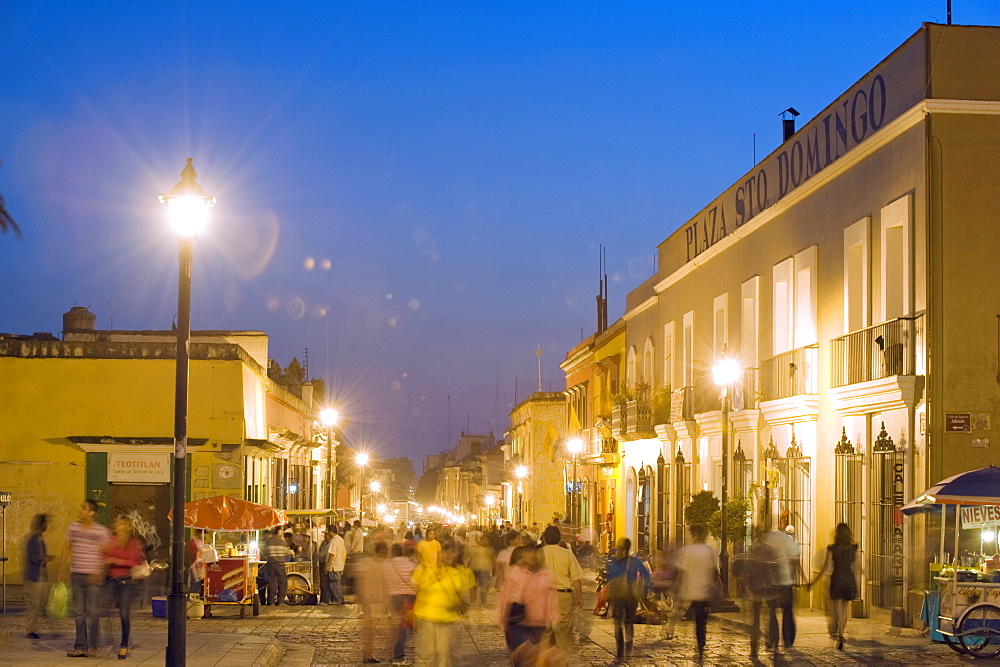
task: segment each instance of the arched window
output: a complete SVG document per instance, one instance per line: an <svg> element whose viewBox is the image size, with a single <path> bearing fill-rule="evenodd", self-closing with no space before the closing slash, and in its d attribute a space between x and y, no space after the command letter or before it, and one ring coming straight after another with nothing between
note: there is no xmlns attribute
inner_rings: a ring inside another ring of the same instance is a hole
<svg viewBox="0 0 1000 667"><path fill-rule="evenodd" d="M645 383L652 385L655 383L654 359L655 353L653 342L651 338L647 338L644 347L642 363L642 374L639 381Z"/></svg>
<svg viewBox="0 0 1000 667"><path fill-rule="evenodd" d="M634 388L638 381L637 378L637 354L634 346L630 346L628 352L627 358L626 379L626 383L630 388Z"/></svg>

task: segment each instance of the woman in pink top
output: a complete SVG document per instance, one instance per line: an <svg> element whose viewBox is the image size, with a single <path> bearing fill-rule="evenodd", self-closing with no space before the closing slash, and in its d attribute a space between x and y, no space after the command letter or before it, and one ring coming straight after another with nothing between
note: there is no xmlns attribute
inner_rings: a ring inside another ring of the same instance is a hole
<svg viewBox="0 0 1000 667"><path fill-rule="evenodd" d="M539 643L545 630L559 618L558 600L550 572L539 566L538 549L535 544L515 548L511 556L511 566L507 569L498 598L498 622L505 632L508 648L513 651L526 642Z"/></svg>
<svg viewBox="0 0 1000 667"><path fill-rule="evenodd" d="M132 568L146 561L142 541L132 536L132 521L127 517L119 516L112 523L113 536L105 549L105 563L108 568L107 574L109 586L119 609L122 633L118 659L122 660L127 657L130 637L130 609L135 590L136 582L131 579Z"/></svg>

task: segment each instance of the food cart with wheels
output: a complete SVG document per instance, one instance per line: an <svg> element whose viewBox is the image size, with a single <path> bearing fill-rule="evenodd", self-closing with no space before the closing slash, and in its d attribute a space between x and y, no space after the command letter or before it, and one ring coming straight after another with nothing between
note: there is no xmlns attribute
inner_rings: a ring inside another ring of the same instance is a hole
<svg viewBox="0 0 1000 667"><path fill-rule="evenodd" d="M320 594L320 576L317 559L312 558L311 553L308 559L286 563L287 587L287 603L293 605L315 604ZM285 513L291 523L300 524L297 528L309 534L314 548L318 547L322 540L321 537L326 525L337 522L338 515L335 510L286 510Z"/></svg>
<svg viewBox="0 0 1000 667"><path fill-rule="evenodd" d="M981 572L969 563L964 570L958 555L962 508L969 506L1000 506L1000 468L992 466L959 474L939 482L902 508L903 514L913 514L934 506L956 505L954 544L954 559L949 569L942 570L942 576L933 577L938 589L938 609L928 620L932 638L939 637L953 650L979 658L1000 656L1000 584L999 577L989 572ZM947 514L942 510L942 553L943 549L943 527Z"/></svg>
<svg viewBox="0 0 1000 667"><path fill-rule="evenodd" d="M224 547L215 546L209 553L215 552L215 557L206 558L206 574L204 585L205 616L210 618L212 605L239 605L241 619L245 616L247 608L251 609L254 616L259 614L260 602L257 589L258 568L261 563L258 552L249 543ZM185 527L209 530L214 534L220 532L246 532L264 530L287 522L284 512L270 507L227 496L216 496L185 503Z"/></svg>

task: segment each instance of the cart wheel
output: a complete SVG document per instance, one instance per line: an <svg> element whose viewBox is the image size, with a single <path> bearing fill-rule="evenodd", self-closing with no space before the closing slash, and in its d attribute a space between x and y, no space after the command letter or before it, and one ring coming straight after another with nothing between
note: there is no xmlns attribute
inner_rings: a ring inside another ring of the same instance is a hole
<svg viewBox="0 0 1000 667"><path fill-rule="evenodd" d="M959 640L954 637L945 634L941 634L942 638L944 639L944 643L950 648L957 653L964 655L968 654L959 641Z"/></svg>
<svg viewBox="0 0 1000 667"><path fill-rule="evenodd" d="M253 596L252 607L252 616L259 616L260 610L260 600L259 595L255 593Z"/></svg>
<svg viewBox="0 0 1000 667"><path fill-rule="evenodd" d="M996 657L1000 652L1000 607L987 603L979 603L969 607L961 617L959 624L959 639L964 649L972 656L978 658Z"/></svg>
<svg viewBox="0 0 1000 667"><path fill-rule="evenodd" d="M286 598L289 605L302 605L306 603L309 596L309 586L307 580L303 576L296 574L292 574L287 577L287 591Z"/></svg>

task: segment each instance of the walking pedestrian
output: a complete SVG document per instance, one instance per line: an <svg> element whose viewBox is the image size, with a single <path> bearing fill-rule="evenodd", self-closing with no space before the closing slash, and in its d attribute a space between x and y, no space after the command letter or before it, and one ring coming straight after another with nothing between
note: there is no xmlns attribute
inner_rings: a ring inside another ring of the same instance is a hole
<svg viewBox="0 0 1000 667"><path fill-rule="evenodd" d="M356 571L357 598L362 614L361 642L362 662L366 664L380 662L374 655L374 639L379 625L386 615L388 599L388 593L383 573L383 564L387 561L388 551L386 541L377 541L373 545L374 555L363 559L358 563Z"/></svg>
<svg viewBox="0 0 1000 667"><path fill-rule="evenodd" d="M135 593L136 583L132 578L132 569L146 561L142 541L132 535L133 523L128 517L118 516L112 523L113 536L105 548L104 559L107 566L108 583L114 603L118 607L121 627L121 639L118 654L119 661L125 659L129 653L130 633L130 614L132 601Z"/></svg>
<svg viewBox="0 0 1000 667"><path fill-rule="evenodd" d="M738 588L750 603L751 622L750 641L750 656L755 659L758 655L760 631L760 619L763 606L778 594L775 587L776 581L777 557L775 552L763 539L763 533L758 527L753 530L754 538L749 550L736 556L733 562L733 570L738 582Z"/></svg>
<svg viewBox="0 0 1000 667"><path fill-rule="evenodd" d="M346 564L347 553L344 539L338 534L336 526L331 526L330 532L331 536L325 572L330 586L330 604L339 605L344 605L344 597L342 585L343 575Z"/></svg>
<svg viewBox="0 0 1000 667"><path fill-rule="evenodd" d="M416 630L415 649L417 666L448 667L452 666L451 643L454 624L459 621L465 610L465 597L474 583L471 572L463 566L455 564L455 552L451 543L441 545L436 565L427 565L423 562L415 569L412 579L418 589L414 609Z"/></svg>
<svg viewBox="0 0 1000 667"><path fill-rule="evenodd" d="M707 637L707 620L710 609L711 601L721 595L721 584L715 550L705 544L708 533L706 525L700 523L691 525L689 530L694 543L684 547L679 551L676 565L680 579L680 594L682 599L690 603L691 614L695 623L696 644L699 657L703 655Z"/></svg>
<svg viewBox="0 0 1000 667"><path fill-rule="evenodd" d="M68 529L59 567L59 581L65 581L67 571L69 572L73 603L73 610L76 632L73 650L66 654L70 657L96 657L99 631L101 593L104 581L105 569L103 554L111 534L107 528L95 521L98 505L96 501L87 498L80 506L78 521L71 523Z"/></svg>
<svg viewBox="0 0 1000 667"><path fill-rule="evenodd" d="M544 634L559 618L559 608L551 572L541 566L538 548L535 543L515 548L498 597L497 617L498 623L504 630L508 647L512 653L512 659L516 664L520 662L517 657L533 653L520 648L525 644L539 645Z"/></svg>
<svg viewBox="0 0 1000 667"><path fill-rule="evenodd" d="M476 584L472 597L474 602L477 598L482 605L487 605L487 594L492 583L492 577L494 565L494 554L486 535L482 533L475 532L468 535L469 543L465 551L466 565L472 570Z"/></svg>
<svg viewBox="0 0 1000 667"><path fill-rule="evenodd" d="M48 526L48 516L44 514L35 514L30 525L30 532L25 544L23 578L28 607L26 626L26 637L30 639L39 639L38 628L38 620L45 606L48 596L49 583L48 578L47 565L55 557L48 554L43 536Z"/></svg>
<svg viewBox="0 0 1000 667"><path fill-rule="evenodd" d="M616 661L621 662L630 659L633 651L634 637L634 621L639 601L643 599L651 584L650 572L640 559L630 557L631 539L623 537L618 540L614 557L608 562L605 573L605 579L608 592L608 598L615 627L616 651Z"/></svg>
<svg viewBox="0 0 1000 667"><path fill-rule="evenodd" d="M836 525L834 542L827 547L824 563L816 580L809 583L810 587L825 573L830 572L829 593L830 597L829 636L837 641L837 650L844 650L844 634L848 617L848 604L857 597L856 567L857 545L853 540L852 532L848 524L841 522Z"/></svg>
<svg viewBox="0 0 1000 667"><path fill-rule="evenodd" d="M557 597L559 612L559 618L555 624L554 631L557 644L564 650L568 650L572 644L572 632L574 625L575 610L583 605L582 588L583 572L576 557L569 548L561 546L561 532L559 526L553 525L546 528L543 533L544 546L540 550L541 563L551 574Z"/></svg>
<svg viewBox="0 0 1000 667"><path fill-rule="evenodd" d="M799 558L800 552L798 545L786 529L789 520L783 516L778 529L768 532L763 539L774 551L776 560L774 595L768 600L769 612L769 625L766 645L768 649L777 649L780 638L786 648L792 647L796 636L796 626L793 610L794 591L793 587L800 570ZM778 609L782 610L782 620L780 628L780 637L777 616Z"/></svg>
<svg viewBox="0 0 1000 667"><path fill-rule="evenodd" d="M290 554L285 538L280 534L280 529L276 529L267 532L267 536L264 542L263 556L265 561L267 596L266 604L277 606L282 605L285 601L287 589L287 575L285 566Z"/></svg>
<svg viewBox="0 0 1000 667"><path fill-rule="evenodd" d="M393 665L405 665L405 645L407 636L414 628L413 608L417 590L412 578L416 565L415 561L404 553L404 544L393 544L391 550L391 558L383 563L383 575L386 585L391 607L395 615L396 627L393 648Z"/></svg>
<svg viewBox="0 0 1000 667"><path fill-rule="evenodd" d="M437 566L440 553L442 549L442 544L436 539L437 533L436 529L432 527L428 527L425 534L425 538L416 544L416 549L417 559L420 564L426 567L432 568Z"/></svg>

